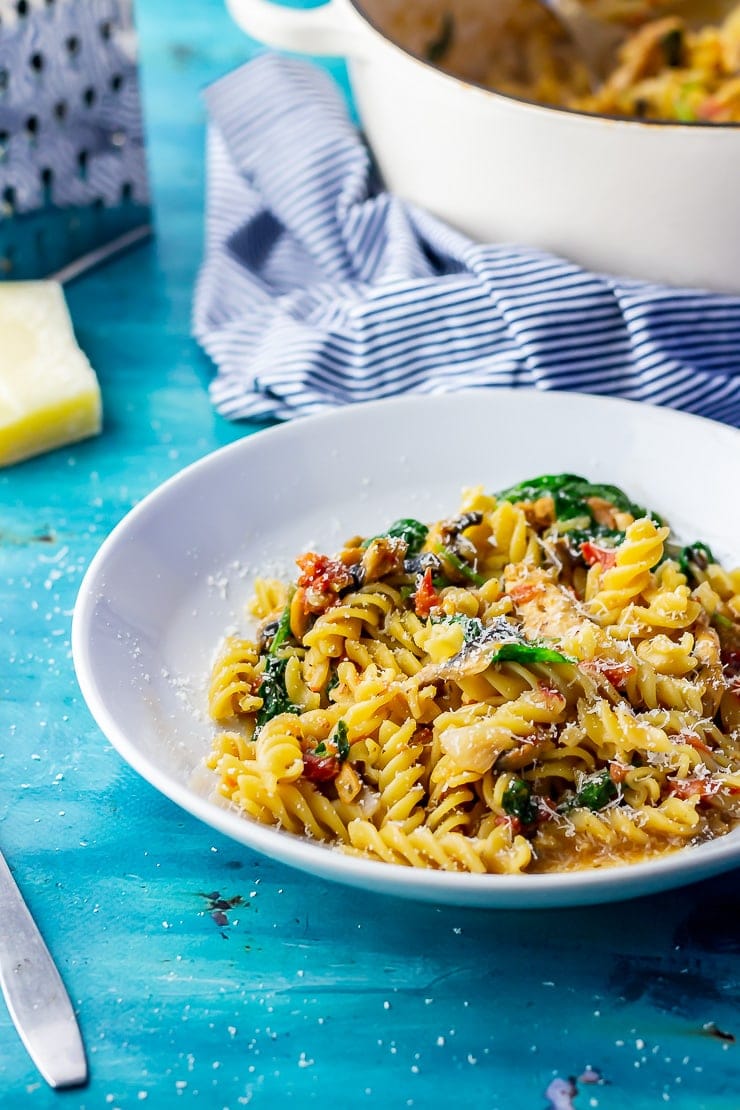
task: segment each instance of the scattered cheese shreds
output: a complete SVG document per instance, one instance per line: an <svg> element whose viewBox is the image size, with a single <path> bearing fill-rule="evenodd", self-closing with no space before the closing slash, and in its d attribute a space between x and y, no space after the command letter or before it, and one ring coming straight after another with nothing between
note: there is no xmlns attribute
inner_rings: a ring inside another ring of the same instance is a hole
<svg viewBox="0 0 740 1110"><path fill-rule="evenodd" d="M61 285L50 281L0 282L0 466L5 466L99 433L101 428L101 395L96 375L76 341Z"/></svg>

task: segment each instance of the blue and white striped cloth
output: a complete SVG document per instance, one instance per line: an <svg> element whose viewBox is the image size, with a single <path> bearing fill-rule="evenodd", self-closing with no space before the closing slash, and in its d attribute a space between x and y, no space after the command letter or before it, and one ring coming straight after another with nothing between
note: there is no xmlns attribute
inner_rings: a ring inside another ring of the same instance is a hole
<svg viewBox="0 0 740 1110"><path fill-rule="evenodd" d="M478 244L381 188L362 139L348 117L341 94L324 71L309 63L265 53L214 84L205 93L209 117L206 251L194 298L194 334L218 367L210 392L217 410L229 418L290 418L354 402L409 393L437 393L474 387L523 386L614 395L668 405L740 426L740 299L591 274L566 260L526 247Z"/></svg>

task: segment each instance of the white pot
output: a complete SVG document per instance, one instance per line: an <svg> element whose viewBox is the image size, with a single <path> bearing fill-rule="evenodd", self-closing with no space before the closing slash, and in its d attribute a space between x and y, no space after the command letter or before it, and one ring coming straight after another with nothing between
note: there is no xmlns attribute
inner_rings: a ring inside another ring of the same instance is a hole
<svg viewBox="0 0 740 1110"><path fill-rule="evenodd" d="M382 35L351 0L333 0L321 7L302 11L261 0L226 0L234 20L251 36L271 46L314 55L346 56L361 122L389 190L432 211L479 241L520 243L553 251L595 271L740 294L740 127L731 125L660 123L606 118L531 104L466 83L417 58Z"/></svg>

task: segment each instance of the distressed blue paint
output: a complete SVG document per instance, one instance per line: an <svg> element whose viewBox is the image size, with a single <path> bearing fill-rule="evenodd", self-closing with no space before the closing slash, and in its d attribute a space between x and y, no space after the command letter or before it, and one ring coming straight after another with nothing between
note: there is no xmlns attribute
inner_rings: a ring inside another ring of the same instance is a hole
<svg viewBox="0 0 740 1110"><path fill-rule="evenodd" d="M100 373L107 415L102 438L0 473L0 838L76 1001L90 1056L92 1080L88 1090L55 1095L41 1083L0 1006L0 1107L228 1107L332 1103L337 1108L473 1105L490 1110L539 1110L552 1075L577 1074L590 1063L610 1080L607 1086L582 1087L576 1106L639 1110L665 1105L684 1110L736 1110L740 1102L740 1045L725 1044L700 1032L707 1021L738 1032L740 904L734 876L626 905L569 911L496 913L412 905L324 884L249 853L183 814L130 771L100 736L79 696L69 654L70 615L80 578L100 541L136 501L183 465L254 428L229 425L213 414L205 392L209 369L188 334L190 297L201 241L202 115L198 89L245 58L251 49L214 0L140 4L145 94L158 240L70 287L69 298L79 336ZM243 898L219 928L203 894Z"/></svg>

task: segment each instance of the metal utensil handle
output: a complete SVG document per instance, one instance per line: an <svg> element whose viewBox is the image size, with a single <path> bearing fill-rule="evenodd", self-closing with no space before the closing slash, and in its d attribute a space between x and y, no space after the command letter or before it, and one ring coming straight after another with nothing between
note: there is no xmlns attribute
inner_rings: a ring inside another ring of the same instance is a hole
<svg viewBox="0 0 740 1110"><path fill-rule="evenodd" d="M4 858L0 855L0 983L14 1024L28 1052L46 1081L54 1088L78 1086L87 1081L87 1065L81 1036L70 1000L57 969Z"/></svg>

